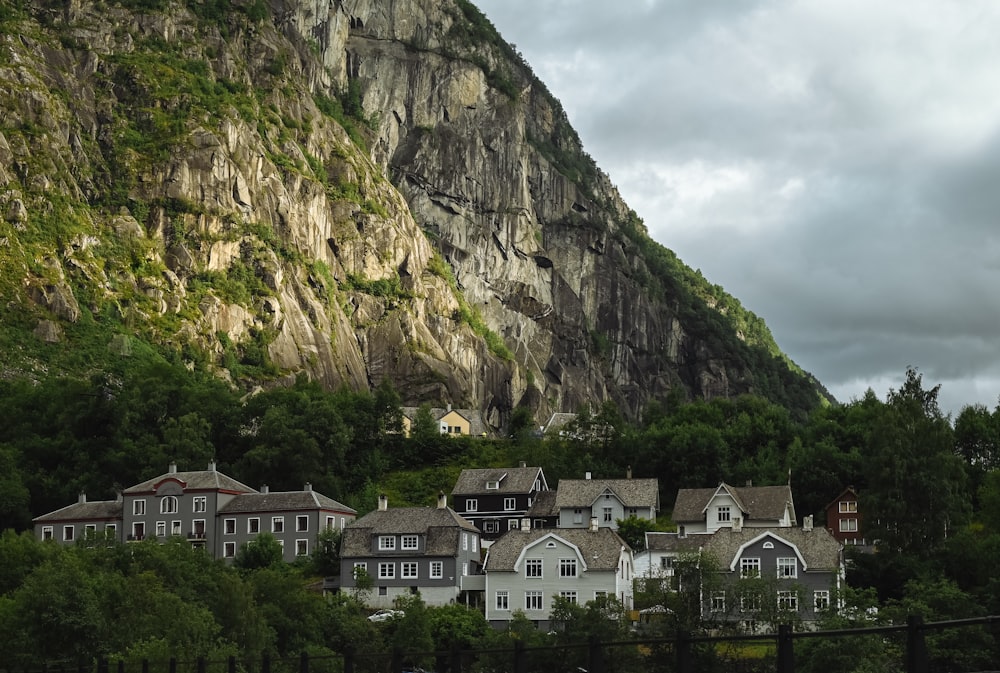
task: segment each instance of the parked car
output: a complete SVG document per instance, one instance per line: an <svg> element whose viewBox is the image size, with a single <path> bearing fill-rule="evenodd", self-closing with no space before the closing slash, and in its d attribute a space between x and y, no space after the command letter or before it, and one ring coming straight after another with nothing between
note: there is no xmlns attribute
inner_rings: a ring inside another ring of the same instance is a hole
<svg viewBox="0 0 1000 673"><path fill-rule="evenodd" d="M404 612L400 610L388 609L384 609L375 612L368 617L368 620L372 622L385 622L403 616Z"/></svg>

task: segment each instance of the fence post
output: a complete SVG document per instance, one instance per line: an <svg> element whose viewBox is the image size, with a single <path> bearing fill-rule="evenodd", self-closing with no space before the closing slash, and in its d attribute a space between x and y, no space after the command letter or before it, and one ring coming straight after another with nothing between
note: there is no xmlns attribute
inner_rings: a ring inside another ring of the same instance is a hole
<svg viewBox="0 0 1000 673"><path fill-rule="evenodd" d="M526 673L526 657L524 645L522 641L518 640L514 642L513 663L513 673Z"/></svg>
<svg viewBox="0 0 1000 673"><path fill-rule="evenodd" d="M462 660L461 653L456 642L452 642L450 650L450 673L462 673Z"/></svg>
<svg viewBox="0 0 1000 673"><path fill-rule="evenodd" d="M675 644L676 664L678 673L692 673L690 650L691 645L688 632L682 630L677 632Z"/></svg>
<svg viewBox="0 0 1000 673"><path fill-rule="evenodd" d="M143 659L141 665L141 669L142 673L149 673L149 663L148 659Z"/></svg>
<svg viewBox="0 0 1000 673"><path fill-rule="evenodd" d="M777 653L778 673L794 673L794 648L792 634L792 628L790 624L779 624L778 633L778 651Z"/></svg>
<svg viewBox="0 0 1000 673"><path fill-rule="evenodd" d="M354 651L352 647L348 646L344 648L343 657L344 662L343 667L343 673L354 673L355 660L354 657Z"/></svg>
<svg viewBox="0 0 1000 673"><path fill-rule="evenodd" d="M176 658L169 658L168 667L169 673L177 673L177 662Z"/></svg>
<svg viewBox="0 0 1000 673"><path fill-rule="evenodd" d="M919 615L909 615L907 621L906 673L928 673L929 665L923 627L923 618Z"/></svg>
<svg viewBox="0 0 1000 673"><path fill-rule="evenodd" d="M233 654L228 657L228 665L227 669L228 673L236 673L236 658Z"/></svg>
<svg viewBox="0 0 1000 673"><path fill-rule="evenodd" d="M398 647L394 647L392 651L390 667L390 673L401 673L402 669L402 650Z"/></svg>
<svg viewBox="0 0 1000 673"><path fill-rule="evenodd" d="M197 658L197 673L206 673L206 661L203 655ZM123 671L119 673L124 673Z"/></svg>
<svg viewBox="0 0 1000 673"><path fill-rule="evenodd" d="M270 673L271 669L270 660L270 655L266 652L262 654L261 661L261 673Z"/></svg>
<svg viewBox="0 0 1000 673"><path fill-rule="evenodd" d="M602 646L600 642L596 636L592 635L589 637L588 650L588 659L589 673L604 673L604 662Z"/></svg>

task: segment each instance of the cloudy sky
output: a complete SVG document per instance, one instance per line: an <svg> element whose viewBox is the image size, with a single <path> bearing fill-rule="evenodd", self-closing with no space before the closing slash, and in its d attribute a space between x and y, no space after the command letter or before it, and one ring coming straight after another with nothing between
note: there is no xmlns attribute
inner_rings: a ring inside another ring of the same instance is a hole
<svg viewBox="0 0 1000 673"><path fill-rule="evenodd" d="M925 387L941 384L940 407L954 416L968 403L996 407L1000 390L1000 39L1000 4L992 0L912 0L813 2L671 0L473 0L563 104L586 149L646 223L652 236L766 320L780 347L845 403L871 388L882 398L902 382L908 365L920 370Z"/></svg>

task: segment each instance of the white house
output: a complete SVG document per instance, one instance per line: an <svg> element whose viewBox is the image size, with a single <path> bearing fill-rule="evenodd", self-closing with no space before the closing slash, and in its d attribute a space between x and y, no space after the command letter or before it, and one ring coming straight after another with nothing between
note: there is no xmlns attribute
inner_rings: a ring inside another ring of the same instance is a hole
<svg viewBox="0 0 1000 673"><path fill-rule="evenodd" d="M788 528L796 525L796 516L790 485L756 487L749 485L739 488L722 482L718 487L698 489L680 489L676 498L672 516L678 527L679 534L712 533L723 528Z"/></svg>

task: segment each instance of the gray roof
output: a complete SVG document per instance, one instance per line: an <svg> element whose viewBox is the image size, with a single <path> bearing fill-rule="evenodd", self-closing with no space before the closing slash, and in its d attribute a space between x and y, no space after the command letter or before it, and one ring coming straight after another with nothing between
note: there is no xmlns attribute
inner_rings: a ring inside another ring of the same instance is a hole
<svg viewBox="0 0 1000 673"><path fill-rule="evenodd" d="M839 566L841 545L825 528L814 528L807 530L800 528L776 528L772 529L752 528L743 528L737 531L725 527L710 535L698 536L706 541L702 548L704 552L714 555L726 570L734 560L740 547L762 536L770 536L794 545L802 555L808 570L834 570Z"/></svg>
<svg viewBox="0 0 1000 673"><path fill-rule="evenodd" d="M723 482L718 487L695 489L680 489L676 498L672 518L676 523L700 521L705 521L705 509L717 491L722 487L731 494L748 520L776 521L782 519L787 504L794 523L795 513L791 489L789 485L754 487L734 487Z"/></svg>
<svg viewBox="0 0 1000 673"><path fill-rule="evenodd" d="M122 518L123 504L121 500L112 500L108 501L78 502L32 519L34 523L68 521L99 520L110 520Z"/></svg>
<svg viewBox="0 0 1000 673"><path fill-rule="evenodd" d="M479 436L483 434L489 434L490 430L485 423L479 410L472 409L446 408L440 408L436 407L430 409L431 416L437 421L449 413L456 412L470 422L470 436ZM404 416L412 420L420 407L402 407L401 410Z"/></svg>
<svg viewBox="0 0 1000 673"><path fill-rule="evenodd" d="M240 493L256 493L256 490L214 469L195 471L169 471L156 477L145 481L124 490L123 494L151 493L155 491L155 486L165 479L170 478L176 479L184 483L185 490L215 490L230 491Z"/></svg>
<svg viewBox="0 0 1000 673"><path fill-rule="evenodd" d="M626 507L652 507L659 510L659 502L658 479L605 479L559 480L556 499L556 510L572 507L590 507L605 490L610 490L621 500Z"/></svg>
<svg viewBox="0 0 1000 673"><path fill-rule="evenodd" d="M708 535L692 535L682 536L674 532L655 532L651 531L644 533L647 551L669 552L680 553L697 551L708 539Z"/></svg>
<svg viewBox="0 0 1000 673"><path fill-rule="evenodd" d="M537 492L533 502L527 513L527 517L553 517L558 516L558 510L556 507L556 501L557 491L549 490Z"/></svg>
<svg viewBox="0 0 1000 673"><path fill-rule="evenodd" d="M330 510L352 514L357 514L355 510L315 491L307 490L303 491L257 493L241 494L219 509L219 513L271 512L305 510Z"/></svg>
<svg viewBox="0 0 1000 673"><path fill-rule="evenodd" d="M541 481L543 488L547 487L544 476L540 467L518 467L516 468L497 468L463 469L452 491L454 495L528 493L533 490L536 479ZM486 484L492 481L499 481L499 489L487 489Z"/></svg>
<svg viewBox="0 0 1000 673"><path fill-rule="evenodd" d="M524 549L531 544L549 536L562 540L579 548L590 570L613 570L617 569L622 547L629 548L626 542L614 531L609 528L602 527L595 531L588 529L552 529L510 530L489 546L485 568L487 572L494 571L514 571L514 565Z"/></svg>
<svg viewBox="0 0 1000 673"><path fill-rule="evenodd" d="M414 507L410 508L393 508L373 511L349 524L343 531L341 556L346 557L372 556L371 537L377 535L420 534L426 535L425 554L430 556L447 555L454 555L458 548L459 534L462 530L478 533L478 529L471 523L456 513L450 508Z"/></svg>

